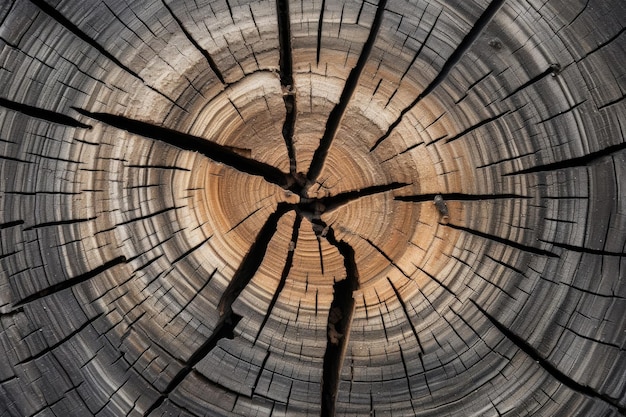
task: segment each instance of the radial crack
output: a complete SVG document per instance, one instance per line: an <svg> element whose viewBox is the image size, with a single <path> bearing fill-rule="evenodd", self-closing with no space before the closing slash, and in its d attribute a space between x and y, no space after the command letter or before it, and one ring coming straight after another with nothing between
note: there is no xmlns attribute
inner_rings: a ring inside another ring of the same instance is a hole
<svg viewBox="0 0 626 417"><path fill-rule="evenodd" d="M279 283L270 302L268 309L255 337L254 343L256 343L264 327L267 322L276 303L285 285L287 277L288 277L292 267L295 250L298 241L299 231L302 221L302 217L298 214L294 221L290 245L285 264L280 279Z"/></svg>
<svg viewBox="0 0 626 417"><path fill-rule="evenodd" d="M286 188L293 183L293 179L287 174L272 166L241 155L235 152L229 147L221 145L203 138L146 122L106 113L93 113L83 109L75 108L81 114L99 121L107 125L147 138L157 140L180 149L198 152L212 160L223 164L244 173L260 176L270 183Z"/></svg>
<svg viewBox="0 0 626 417"><path fill-rule="evenodd" d="M422 92L418 95L414 101L401 111L400 115L390 126L386 133L380 138L376 142L370 150L370 152L375 150L384 140L390 136L392 130L399 125L405 114L415 107L418 103L444 81L452 69L484 30L493 17L503 4L505 0L493 0L487 7L476 21L473 26L454 51L448 58L437 75Z"/></svg>
<svg viewBox="0 0 626 417"><path fill-rule="evenodd" d="M233 312L232 305L237 298L256 273L264 258L268 246L277 229L278 222L285 213L292 209L289 205L281 203L269 217L259 232L254 242L245 256L219 301L218 307L219 319L211 335L185 362L183 367L174 377L156 400L145 412L143 416L148 416L160 406L174 389L176 389L193 370L196 365L214 349L219 341L226 338L230 339L234 338L234 330L242 317Z"/></svg>
<svg viewBox="0 0 626 417"><path fill-rule="evenodd" d="M360 235L358 236L365 241L371 246L381 255L395 268L403 275L409 280L413 280L410 275L409 275L401 268L395 262L391 257L372 241L368 238L367 238Z"/></svg>
<svg viewBox="0 0 626 417"><path fill-rule="evenodd" d="M594 249L577 246L572 245L558 242L553 242L540 239L539 240L545 243L548 243L556 247L574 252L605 256L626 257L626 252L618 252L608 251L600 249Z"/></svg>
<svg viewBox="0 0 626 417"><path fill-rule="evenodd" d="M112 268L118 265L126 263L127 259L123 256L120 256L105 263L92 270L68 279L35 292L30 295L23 298L17 302L13 303L13 307L19 307L48 296L73 287L79 284L87 281Z"/></svg>
<svg viewBox="0 0 626 417"><path fill-rule="evenodd" d="M382 22L382 18L386 3L386 0L380 0L374 18L368 37L361 51L355 67L351 70L346 82L338 103L329 114L324 133L321 139L318 147L314 153L307 175L307 186L304 193L317 179L323 167L327 155L351 98L357 86L361 74L366 64Z"/></svg>
<svg viewBox="0 0 626 417"><path fill-rule="evenodd" d="M529 199L533 197L514 194L476 194L454 193L437 194L433 193L427 193L429 194L403 195L394 197L394 200L408 202L432 202L438 194L447 201L480 201L484 200L517 199Z"/></svg>
<svg viewBox="0 0 626 417"><path fill-rule="evenodd" d="M495 116L485 119L474 125L469 127L456 135L447 139L446 139L445 143L450 143L458 139L463 137L477 129L485 125L497 120L506 115L510 113L510 111L506 111ZM432 145L435 141L426 144L426 146Z"/></svg>
<svg viewBox="0 0 626 417"><path fill-rule="evenodd" d="M283 137L287 150L290 163L290 173L292 177L296 178L297 165L293 137L295 128L297 112L295 90L293 76L293 67L289 5L289 0L276 0L280 56L279 62L280 70L280 80L283 93L283 99L285 107L285 119L282 130Z"/></svg>
<svg viewBox="0 0 626 417"><path fill-rule="evenodd" d="M222 84L226 84L223 76L209 52L200 46L197 41L193 38L181 21L166 2L165 0L162 0L163 5L164 5L178 25L183 33L193 46L202 54L212 70Z"/></svg>
<svg viewBox="0 0 626 417"><path fill-rule="evenodd" d="M26 363L31 362L41 357L63 345L80 333L88 327L92 325L96 320L103 316L103 313L100 313L89 319L78 328L74 330L58 341L52 345L50 345L37 353L27 358L17 362L17 365L22 365Z"/></svg>
<svg viewBox="0 0 626 417"><path fill-rule="evenodd" d="M255 275L263 260L270 242L276 232L279 220L285 213L292 209L290 205L284 203L280 203L275 211L268 218L258 233L255 239L220 299L218 306L218 311L221 318L232 314L232 305L235 300Z"/></svg>
<svg viewBox="0 0 626 417"><path fill-rule="evenodd" d="M420 339L416 329L411 319L407 306L400 293L393 283L389 277L386 278L392 288L401 306L405 316L406 320L410 325L413 334L417 342L421 352L424 353L424 350Z"/></svg>
<svg viewBox="0 0 626 417"><path fill-rule="evenodd" d="M317 37L316 65L317 64L319 66L320 59L321 53L322 35L323 31L323 23L325 8L326 0L322 0L318 24Z"/></svg>
<svg viewBox="0 0 626 417"><path fill-rule="evenodd" d="M327 213L342 206L360 198L368 196L391 191L400 188L411 185L412 184L407 183L393 182L389 184L377 185L368 187L358 190L349 191L337 194L337 195L321 198L317 200L320 203L325 207L325 212Z"/></svg>
<svg viewBox="0 0 626 417"><path fill-rule="evenodd" d="M546 172L577 167L586 166L594 162L603 157L608 156L623 150L626 149L626 141L618 144L607 147L601 150L589 153L583 156L573 158L561 161L540 165L525 169L509 173L503 174L503 176L507 176L531 173Z"/></svg>
<svg viewBox="0 0 626 417"><path fill-rule="evenodd" d="M55 221L43 223L38 224L26 227L22 230L26 231L33 230L46 227L50 227L54 226L74 224L87 222L95 220L98 217L89 217L91 218L78 219L74 219Z"/></svg>
<svg viewBox="0 0 626 417"><path fill-rule="evenodd" d="M494 241L520 250L538 255L551 257L558 258L559 256L552 252L531 246L526 245L500 237L500 236L490 234L479 231L450 223L441 225L459 230L481 237L485 239Z"/></svg>
<svg viewBox="0 0 626 417"><path fill-rule="evenodd" d="M347 278L335 282L333 300L330 306L327 329L327 344L323 362L323 372L321 384L322 389L321 396L321 417L333 417L335 413L336 401L341 370L349 337L349 333L353 315L355 302L353 294L359 287L359 275L355 259L355 253L351 245L342 240L337 242L333 229L319 221L326 231L325 237L329 243L337 249L343 258Z"/></svg>
<svg viewBox="0 0 626 417"><path fill-rule="evenodd" d="M67 115L44 109L12 101L4 98L0 98L0 106L13 110L28 116L54 123L72 127L87 129L92 129L92 126L80 122Z"/></svg>
<svg viewBox="0 0 626 417"><path fill-rule="evenodd" d="M64 16L52 6L48 4L45 0L29 0L33 4L72 33L77 37L95 49L104 56L126 72L139 80L150 89L163 97L170 102L186 112L184 108L180 107L176 102L166 95L145 83L144 79L137 73L124 64L93 39L84 32L76 25Z"/></svg>
<svg viewBox="0 0 626 417"><path fill-rule="evenodd" d="M597 398L609 404L617 409L622 415L626 415L626 407L621 406L618 401L605 394L600 393L588 386L579 383L561 371L547 359L542 356L536 349L525 340L501 323L486 311L472 299L470 299L473 305L511 342L531 358L548 373L554 378L562 384L575 391L591 397Z"/></svg>
<svg viewBox="0 0 626 417"><path fill-rule="evenodd" d="M517 93L522 90L539 81L543 79L549 75L554 76L560 72L561 68L559 64L554 63L549 65L547 69L541 73L533 77L526 82L521 85L508 94L503 98L499 101L504 101Z"/></svg>
<svg viewBox="0 0 626 417"><path fill-rule="evenodd" d="M214 349L219 341L223 339L234 339L234 329L242 318L231 311L230 315L221 317L211 335L188 359L163 391L161 391L159 396L154 403L147 408L143 415L145 417L149 416L154 411L159 408L165 400L184 380L194 369L194 367Z"/></svg>

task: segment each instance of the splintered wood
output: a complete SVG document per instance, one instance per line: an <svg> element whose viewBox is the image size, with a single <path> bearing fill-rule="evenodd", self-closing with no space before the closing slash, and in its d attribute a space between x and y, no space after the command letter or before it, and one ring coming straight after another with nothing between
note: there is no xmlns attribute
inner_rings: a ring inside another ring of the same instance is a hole
<svg viewBox="0 0 626 417"><path fill-rule="evenodd" d="M7 0L0 2L0 208L0 416L419 416L626 416L626 160L625 41L626 3L619 0L575 1L324 0L320 1L144 0L135 1Z"/></svg>

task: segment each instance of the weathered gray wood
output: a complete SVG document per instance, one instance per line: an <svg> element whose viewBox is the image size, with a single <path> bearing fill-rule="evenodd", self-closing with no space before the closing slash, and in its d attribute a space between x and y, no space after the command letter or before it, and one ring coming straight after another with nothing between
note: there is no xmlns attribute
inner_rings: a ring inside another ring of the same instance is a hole
<svg viewBox="0 0 626 417"><path fill-rule="evenodd" d="M609 416L626 415L626 66L626 5L620 0L571 1L323 0L102 1L7 0L0 2L0 394L0 416L307 416Z"/></svg>

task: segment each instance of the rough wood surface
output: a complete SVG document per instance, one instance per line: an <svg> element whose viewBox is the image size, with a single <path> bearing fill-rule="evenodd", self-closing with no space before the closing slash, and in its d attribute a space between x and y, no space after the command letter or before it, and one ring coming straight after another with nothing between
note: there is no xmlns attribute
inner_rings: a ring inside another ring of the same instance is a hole
<svg viewBox="0 0 626 417"><path fill-rule="evenodd" d="M626 415L626 3L620 0L385 0L373 1L209 0L0 0L0 416L604 416Z"/></svg>

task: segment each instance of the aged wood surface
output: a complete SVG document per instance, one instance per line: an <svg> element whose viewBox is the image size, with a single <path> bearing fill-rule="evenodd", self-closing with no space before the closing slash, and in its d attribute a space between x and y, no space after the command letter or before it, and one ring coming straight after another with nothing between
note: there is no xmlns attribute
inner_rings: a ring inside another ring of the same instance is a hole
<svg viewBox="0 0 626 417"><path fill-rule="evenodd" d="M0 0L0 416L626 416L626 3L621 0L314 0Z"/></svg>

